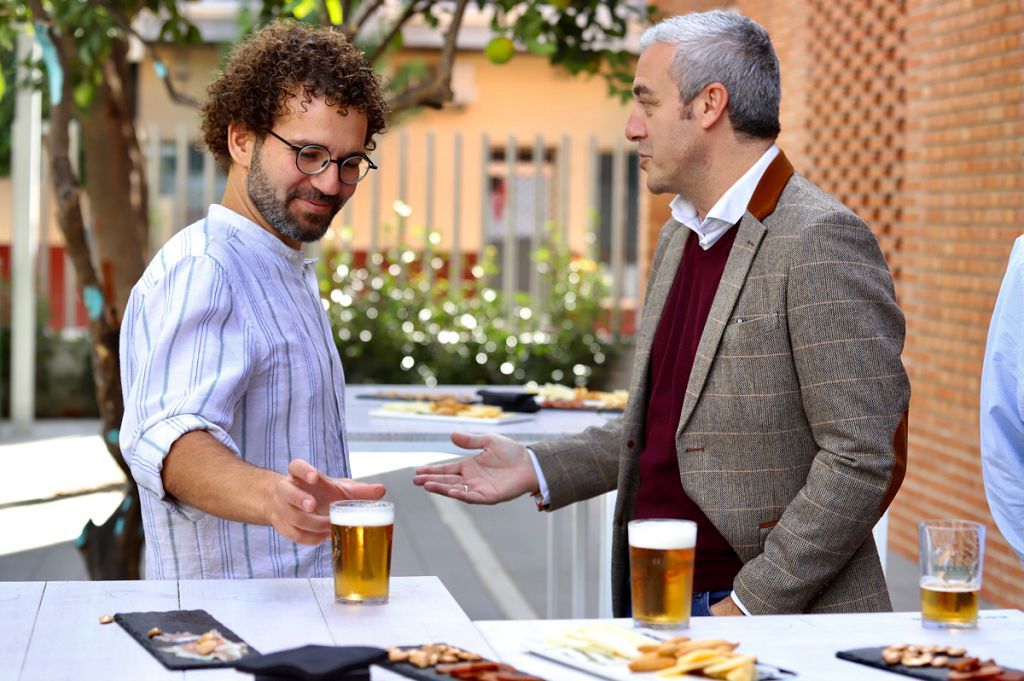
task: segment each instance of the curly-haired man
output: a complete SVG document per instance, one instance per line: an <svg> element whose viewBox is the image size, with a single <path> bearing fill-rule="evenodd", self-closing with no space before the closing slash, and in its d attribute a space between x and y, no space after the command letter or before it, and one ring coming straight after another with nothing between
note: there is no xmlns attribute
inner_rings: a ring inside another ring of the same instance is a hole
<svg viewBox="0 0 1024 681"><path fill-rule="evenodd" d="M125 315L121 337L122 387L126 405L120 444L142 493L147 578L207 578L329 576L330 564L328 504L341 498L380 498L385 487L349 481L343 394L344 374L320 300L312 264L304 259L300 244L318 240L373 165L366 154L385 127L386 108L377 80L360 53L337 31L280 21L257 32L237 48L210 89L203 112L203 139L228 176L223 200L165 244L133 290Z"/></svg>

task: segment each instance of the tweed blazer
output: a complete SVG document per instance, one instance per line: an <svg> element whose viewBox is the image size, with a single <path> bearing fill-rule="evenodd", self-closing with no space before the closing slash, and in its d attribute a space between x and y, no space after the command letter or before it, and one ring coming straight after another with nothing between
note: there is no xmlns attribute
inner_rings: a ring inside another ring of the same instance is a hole
<svg viewBox="0 0 1024 681"><path fill-rule="evenodd" d="M852 212L797 173L781 152L766 171L744 215L699 343L675 437L682 486L745 563L733 583L736 594L751 614L880 611L892 609L871 530L903 481L907 411L911 389L900 357L906 330L888 267L871 229ZM628 608L626 523L633 516L639 482L638 457L644 446L650 351L660 317L681 260L689 229L671 220L662 229L653 260L636 347L629 401L621 418L575 436L531 445L548 484L551 510L618 488L613 524L613 609L620 616Z"/></svg>

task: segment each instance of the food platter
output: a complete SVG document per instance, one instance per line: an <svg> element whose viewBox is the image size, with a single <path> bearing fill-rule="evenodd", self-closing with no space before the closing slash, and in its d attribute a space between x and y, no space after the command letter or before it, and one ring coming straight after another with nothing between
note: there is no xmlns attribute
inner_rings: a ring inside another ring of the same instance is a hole
<svg viewBox="0 0 1024 681"><path fill-rule="evenodd" d="M469 405L448 400L446 401L416 402L396 402L386 403L379 408L370 412L371 416L390 418L406 419L453 423L473 423L487 425L498 425L532 419L531 414L505 412L500 407L485 405Z"/></svg>
<svg viewBox="0 0 1024 681"><path fill-rule="evenodd" d="M796 673L760 662L754 655L736 650L740 643L721 639L706 639L694 640L687 636L662 636L671 632L644 632L610 623L574 625L546 637L543 641L527 640L524 645L531 654L609 681L633 681L670 679L719 679L725 681L786 681L797 678Z"/></svg>
<svg viewBox="0 0 1024 681"><path fill-rule="evenodd" d="M480 402L480 398L474 395L466 393L445 393L390 390L382 390L374 392L355 395L359 399L385 401L403 401L410 402L433 401L450 400L465 404L475 404Z"/></svg>
<svg viewBox="0 0 1024 681"><path fill-rule="evenodd" d="M609 405L607 403L595 400L564 400L535 398L540 408L549 409L602 412L620 412L624 410L621 406Z"/></svg>
<svg viewBox="0 0 1024 681"><path fill-rule="evenodd" d="M663 681L654 673L633 672L628 667L628 661L593 655L570 649L547 646L540 642L526 644L527 650L534 655L592 675L610 681ZM793 672L761 663L757 663L757 681L782 681L795 680L800 677ZM691 674L671 677L675 679L709 681L708 677Z"/></svg>
<svg viewBox="0 0 1024 681"><path fill-rule="evenodd" d="M537 403L541 408L592 411L623 411L628 399L628 390L617 390L609 392L592 390L582 387L571 387L559 384L549 384L544 385L528 384L526 390L534 394Z"/></svg>
<svg viewBox="0 0 1024 681"><path fill-rule="evenodd" d="M466 417L454 415L441 415L391 411L382 409L377 409L370 412L370 415L376 417L415 420L431 421L443 423L458 423L488 425L499 425L531 420L535 417L531 414L506 413L501 416L489 418Z"/></svg>

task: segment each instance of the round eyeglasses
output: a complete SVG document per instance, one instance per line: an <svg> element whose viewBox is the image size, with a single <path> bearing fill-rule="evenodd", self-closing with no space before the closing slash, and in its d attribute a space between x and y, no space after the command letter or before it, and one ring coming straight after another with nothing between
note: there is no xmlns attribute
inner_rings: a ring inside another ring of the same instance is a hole
<svg viewBox="0 0 1024 681"><path fill-rule="evenodd" d="M297 169L305 175L316 175L325 171L332 162L338 165L339 180L344 184L353 185L365 178L369 171L378 168L368 156L360 152L355 153L342 159L333 159L328 149L320 145L310 144L299 146L291 143L269 129L267 132L286 145L294 151L296 155L295 159Z"/></svg>

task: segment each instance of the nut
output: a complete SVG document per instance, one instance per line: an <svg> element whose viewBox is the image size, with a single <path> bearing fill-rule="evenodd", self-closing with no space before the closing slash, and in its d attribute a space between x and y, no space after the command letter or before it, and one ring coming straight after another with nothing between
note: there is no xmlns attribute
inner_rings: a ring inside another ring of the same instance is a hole
<svg viewBox="0 0 1024 681"><path fill-rule="evenodd" d="M197 641L196 651L201 655L207 655L213 652L217 647L217 642L212 639L202 639L202 638Z"/></svg>
<svg viewBox="0 0 1024 681"><path fill-rule="evenodd" d="M951 657L963 657L966 653L966 649L962 647L955 647L951 646L947 648L946 653Z"/></svg>
<svg viewBox="0 0 1024 681"><path fill-rule="evenodd" d="M903 654L903 656L900 661L902 665L909 667L922 667L930 664L933 658L932 654L927 652L919 651L915 654L908 651Z"/></svg>
<svg viewBox="0 0 1024 681"><path fill-rule="evenodd" d="M147 631L147 635L149 638L153 638L162 634L161 628L156 627L152 627Z"/></svg>
<svg viewBox="0 0 1024 681"><path fill-rule="evenodd" d="M111 624L114 620L113 615L105 614L99 617L99 624Z"/></svg>
<svg viewBox="0 0 1024 681"><path fill-rule="evenodd" d="M933 667L946 667L949 662L948 656L944 655L938 655L933 658L930 664Z"/></svg>
<svg viewBox="0 0 1024 681"><path fill-rule="evenodd" d="M882 651L881 656L884 662L888 665L894 665L899 664L903 656L903 651L894 647L890 647Z"/></svg>
<svg viewBox="0 0 1024 681"><path fill-rule="evenodd" d="M428 653L422 650L415 650L410 653L408 660L408 662L417 667L422 669L429 666L429 662Z"/></svg>
<svg viewBox="0 0 1024 681"><path fill-rule="evenodd" d="M408 652L399 648L389 648L388 651L388 657L389 661L394 662L403 662L407 660L409 656Z"/></svg>

